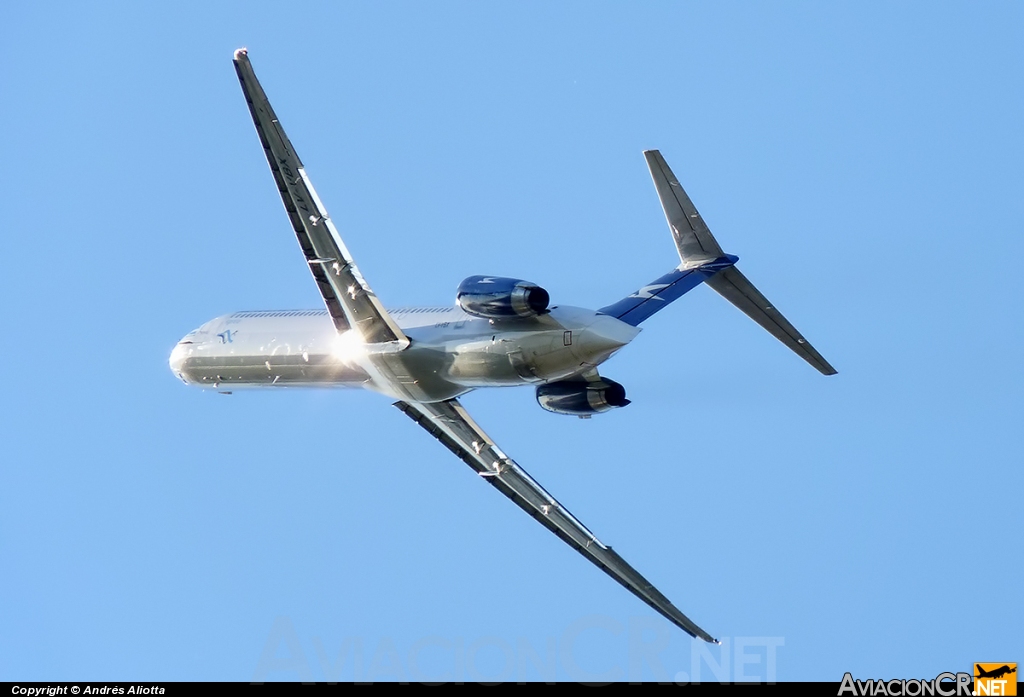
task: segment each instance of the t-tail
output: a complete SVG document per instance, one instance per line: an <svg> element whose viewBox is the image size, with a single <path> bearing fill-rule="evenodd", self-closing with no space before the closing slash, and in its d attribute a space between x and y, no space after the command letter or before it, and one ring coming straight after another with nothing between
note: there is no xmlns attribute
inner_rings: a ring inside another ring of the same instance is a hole
<svg viewBox="0 0 1024 697"><path fill-rule="evenodd" d="M629 296L599 311L636 326L693 288L704 282L742 311L824 375L833 375L837 372L735 266L738 258L723 251L659 151L650 149L644 153L681 261L679 266Z"/></svg>

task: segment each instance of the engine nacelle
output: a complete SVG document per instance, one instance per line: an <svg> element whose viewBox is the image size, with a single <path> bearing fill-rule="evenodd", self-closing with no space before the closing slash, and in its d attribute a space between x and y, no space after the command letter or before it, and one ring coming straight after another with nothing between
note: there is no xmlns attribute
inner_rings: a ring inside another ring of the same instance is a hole
<svg viewBox="0 0 1024 697"><path fill-rule="evenodd" d="M631 401L625 398L625 388L621 384L605 378L593 382L563 381L550 383L538 386L536 390L536 398L541 407L551 412L584 417L629 405Z"/></svg>
<svg viewBox="0 0 1024 697"><path fill-rule="evenodd" d="M518 279L486 276L470 276L458 286L456 302L468 314L487 319L498 319L535 316L547 310L550 299L546 290L532 283Z"/></svg>

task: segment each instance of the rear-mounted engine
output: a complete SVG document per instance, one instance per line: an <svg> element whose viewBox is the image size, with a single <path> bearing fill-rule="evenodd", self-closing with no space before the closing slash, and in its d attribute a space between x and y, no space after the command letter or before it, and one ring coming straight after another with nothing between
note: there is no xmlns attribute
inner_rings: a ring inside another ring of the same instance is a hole
<svg viewBox="0 0 1024 697"><path fill-rule="evenodd" d="M468 314L487 319L498 319L536 316L546 311L550 300L548 291L532 283L518 279L486 276L473 276L464 280L458 287L456 300L458 305Z"/></svg>
<svg viewBox="0 0 1024 697"><path fill-rule="evenodd" d="M620 383L604 378L592 382L570 381L554 382L536 387L536 398L541 407L551 412L584 417L629 405L631 400L626 399L624 387Z"/></svg>

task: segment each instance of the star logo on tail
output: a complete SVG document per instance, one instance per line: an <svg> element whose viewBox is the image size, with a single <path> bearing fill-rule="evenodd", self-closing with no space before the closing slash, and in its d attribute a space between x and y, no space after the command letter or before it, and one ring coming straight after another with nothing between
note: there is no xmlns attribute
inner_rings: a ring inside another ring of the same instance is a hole
<svg viewBox="0 0 1024 697"><path fill-rule="evenodd" d="M670 284L654 284L643 287L628 297L646 299L658 299L664 301L662 298L657 297L655 293L660 291L667 287Z"/></svg>

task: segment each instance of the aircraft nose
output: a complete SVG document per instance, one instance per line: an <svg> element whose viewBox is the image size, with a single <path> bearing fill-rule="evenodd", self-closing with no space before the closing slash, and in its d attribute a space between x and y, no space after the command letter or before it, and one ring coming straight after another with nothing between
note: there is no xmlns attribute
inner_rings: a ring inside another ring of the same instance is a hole
<svg viewBox="0 0 1024 697"><path fill-rule="evenodd" d="M580 360L595 364L607 359L619 349L627 344L639 333L639 329L610 316L601 315L584 330L578 340L574 342L574 347Z"/></svg>
<svg viewBox="0 0 1024 697"><path fill-rule="evenodd" d="M174 374L183 379L183 365L190 352L189 350L190 346L183 341L178 343L172 351L169 358L169 367Z"/></svg>

